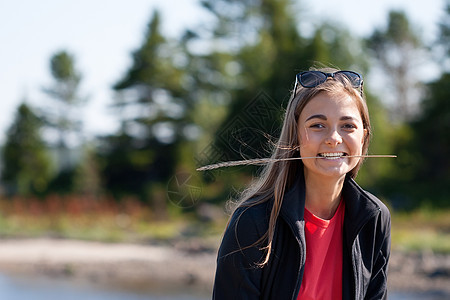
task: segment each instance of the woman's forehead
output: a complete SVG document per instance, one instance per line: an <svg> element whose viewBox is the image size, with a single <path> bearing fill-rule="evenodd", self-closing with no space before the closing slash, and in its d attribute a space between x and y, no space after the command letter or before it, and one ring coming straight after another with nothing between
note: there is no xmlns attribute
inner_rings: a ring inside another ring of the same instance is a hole
<svg viewBox="0 0 450 300"><path fill-rule="evenodd" d="M304 119L308 118L310 114L334 115L347 114L352 117L361 119L360 113L357 105L355 99L348 95L343 93L341 94L332 95L325 93L320 93L311 99L305 106L300 115L300 119Z"/></svg>

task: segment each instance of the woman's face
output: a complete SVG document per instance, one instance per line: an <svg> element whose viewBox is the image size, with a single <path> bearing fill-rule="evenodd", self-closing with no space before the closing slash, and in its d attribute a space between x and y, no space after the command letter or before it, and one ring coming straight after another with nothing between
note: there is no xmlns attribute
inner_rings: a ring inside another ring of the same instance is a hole
<svg viewBox="0 0 450 300"><path fill-rule="evenodd" d="M348 94L329 95L323 91L310 100L301 113L298 120L298 130L300 145L300 155L303 157L320 157L322 158L307 159L303 160L305 176L312 175L316 175L330 177L340 177L344 176L355 167L361 158L348 158L345 156L354 155L361 155L363 142L366 131L363 127L362 119L355 101Z"/></svg>

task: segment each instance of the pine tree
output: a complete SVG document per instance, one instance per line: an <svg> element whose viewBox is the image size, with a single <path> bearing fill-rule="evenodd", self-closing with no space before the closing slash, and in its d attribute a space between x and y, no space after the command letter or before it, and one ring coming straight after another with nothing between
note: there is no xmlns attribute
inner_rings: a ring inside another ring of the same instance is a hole
<svg viewBox="0 0 450 300"><path fill-rule="evenodd" d="M6 185L6 189L9 194L15 194L27 196L38 194L45 192L52 175L49 153L41 136L41 131L43 123L41 119L35 114L29 106L25 104L21 104L18 108L15 120L7 132L7 138L2 155L4 166L2 170L2 179Z"/></svg>
<svg viewBox="0 0 450 300"><path fill-rule="evenodd" d="M49 86L44 88L43 92L50 97L51 101L41 113L45 119L48 128L54 132L56 137L54 144L57 150L58 158L58 169L63 172L70 170L74 164L70 155L70 148L79 145L82 141L82 113L80 109L82 105L86 103L86 98L80 95L80 91L81 75L75 67L75 60L74 56L66 51L60 51L51 56L50 63L50 71L54 82Z"/></svg>
<svg viewBox="0 0 450 300"><path fill-rule="evenodd" d="M166 184L170 177L174 174L177 161L177 149L181 141L185 140L184 127L189 124L187 117L191 104L186 90L185 73L182 67L177 66L176 59L184 55L178 44L164 38L161 32L161 21L159 13L155 11L151 18L142 45L132 55L132 65L112 88L118 93L114 105L121 118L121 128L117 134L104 138L101 150L101 155L104 161L104 173L106 186L117 194L130 193L137 193L146 201L151 198L153 184Z"/></svg>
<svg viewBox="0 0 450 300"><path fill-rule="evenodd" d="M422 42L416 30L409 20L404 12L396 11L390 11L388 19L388 23L385 29L377 29L367 40L367 44L374 58L380 64L385 80L384 82L389 92L382 96L394 102L392 113L392 118L398 123L409 121L416 114L417 110L420 93L419 78L417 78L417 70L421 64L421 60L418 58L423 57L425 51Z"/></svg>

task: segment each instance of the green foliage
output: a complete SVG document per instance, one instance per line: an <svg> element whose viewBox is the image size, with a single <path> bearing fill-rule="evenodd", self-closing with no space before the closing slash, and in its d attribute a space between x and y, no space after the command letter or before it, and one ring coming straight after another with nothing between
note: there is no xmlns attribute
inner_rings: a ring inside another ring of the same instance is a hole
<svg viewBox="0 0 450 300"><path fill-rule="evenodd" d="M449 206L450 192L448 185L450 182L450 159L448 155L450 152L450 105L449 101L450 97L450 92L448 88L450 85L450 73L444 73L441 78L429 84L427 96L424 100L422 106L422 114L412 125L414 136L411 146L418 159L414 162L416 166L416 173L414 177L415 187L413 190L422 197L422 201L427 200L437 205Z"/></svg>
<svg viewBox="0 0 450 300"><path fill-rule="evenodd" d="M99 160L93 148L88 146L86 146L84 150L84 154L77 168L76 168L74 176L73 191L78 194L88 195L94 198L100 197L104 191L103 190L103 185L101 176L100 171Z"/></svg>
<svg viewBox="0 0 450 300"><path fill-rule="evenodd" d="M450 91L448 87L450 86L450 73L445 73L437 80L429 84L427 96L422 103L422 111L421 115L416 121L412 123L412 128L415 133L415 147L424 159L419 161L420 164L419 168L422 179L427 178L431 180L443 180L450 183L450 158L447 156L450 151Z"/></svg>
<svg viewBox="0 0 450 300"><path fill-rule="evenodd" d="M43 91L48 97L48 106L41 110L41 114L49 131L55 133L56 139L50 142L56 147L58 171L62 173L60 177L64 177L68 180L59 180L63 178L56 178L51 189L70 191L72 185L70 173L73 173L73 164L70 153L74 143L70 141L77 139L78 145L82 140L82 115L81 106L86 103L86 98L80 95L80 89L81 75L76 69L74 56L66 51L60 51L51 56L50 63L50 71L54 80L49 86L44 88Z"/></svg>
<svg viewBox="0 0 450 300"><path fill-rule="evenodd" d="M74 146L78 146L84 142L82 123L82 105L85 104L87 99L80 94L80 85L82 77L75 65L75 57L67 51L63 50L54 53L50 59L49 68L53 81L47 86L43 88L43 92L47 97L46 102L39 108L39 114L44 122L44 127L50 138L47 142L51 145L55 154L56 171L57 173L48 184L47 189L47 193L58 193L65 194L73 192L74 187L75 167L77 163L74 159Z"/></svg>
<svg viewBox="0 0 450 300"><path fill-rule="evenodd" d="M423 98L416 117L408 122L396 126L394 139L391 143L393 150L399 157L393 161L392 171L383 176L379 182L379 187L396 208L409 209L424 205L432 207L448 207L450 196L448 185L450 181L449 171L450 167L448 156L450 149L449 131L450 127L450 108L448 99L450 98L448 87L450 83L450 76L443 66L444 73L436 80L427 84L424 90ZM441 25L441 38L440 43L446 39L448 23L444 21ZM447 20L450 9L447 8ZM443 53L445 62L447 53Z"/></svg>
<svg viewBox="0 0 450 300"><path fill-rule="evenodd" d="M370 144L368 154L395 154L397 153L394 148L394 141L399 139L399 129L389 121L386 109L383 105L374 95L367 91L366 90L368 109L369 109L372 132L372 138ZM392 174L394 163L392 159L372 159L368 158L364 163L358 174L357 180L359 184L372 191L381 192L380 181Z"/></svg>
<svg viewBox="0 0 450 300"><path fill-rule="evenodd" d="M373 33L367 40L367 45L371 52L372 57L374 57L380 66L385 78L384 83L388 90L392 95L390 101L395 102L391 111L392 118L398 123L410 120L414 113L414 108L419 92L418 87L420 87L416 74L417 64L417 57L426 51L422 46L422 42L415 28L410 22L404 12L396 11L391 11L389 14L387 25L383 30L377 29Z"/></svg>
<svg viewBox="0 0 450 300"><path fill-rule="evenodd" d="M415 120L396 128L394 139L391 143L393 150L399 157L392 162L392 168L379 182L379 186L390 199L395 208L411 209L424 204L434 207L448 207L450 196L448 185L450 178L449 172L450 162L448 155L450 148L449 132L450 128L450 106L448 102L450 95L447 87L450 83L450 74L446 73L437 80L427 85L427 95L421 106L421 115Z"/></svg>
<svg viewBox="0 0 450 300"><path fill-rule="evenodd" d="M449 59L450 55L450 3L447 3L447 5L445 9L445 15L444 16L439 24L440 32L440 36L437 42L439 44L443 46L445 52L444 57L444 61Z"/></svg>
<svg viewBox="0 0 450 300"><path fill-rule="evenodd" d="M67 131L73 129L78 129L75 121L71 120L67 114L74 107L84 103L86 99L79 95L79 87L81 80L81 76L75 67L75 60L74 56L65 51L60 51L53 55L50 60L50 71L55 82L50 86L43 89L46 94L55 100L55 102L58 107L60 115L57 115L56 120L52 120L51 125L56 126L62 130ZM65 111L65 115L60 112Z"/></svg>
<svg viewBox="0 0 450 300"><path fill-rule="evenodd" d="M450 254L450 235L449 231L450 225L450 210L441 208L437 209L433 209L429 205L424 204L409 212L393 212L392 217L392 247L397 250L420 251L432 251L438 253Z"/></svg>
<svg viewBox="0 0 450 300"><path fill-rule="evenodd" d="M8 193L28 196L36 194L41 194L46 191L52 172L49 154L41 137L42 120L35 114L29 106L25 104L21 104L18 109L15 119L13 123L7 132L7 136L2 155L2 160L4 164L2 171L2 179L6 184Z"/></svg>
<svg viewBox="0 0 450 300"><path fill-rule="evenodd" d="M307 45L304 53L307 55L309 64L317 62L326 66L333 66L342 69L348 69L357 71L365 75L369 67L368 56L365 52L364 46L362 42L354 37L345 29L340 27L339 25L325 22L319 25L316 29L311 39L307 40Z"/></svg>
<svg viewBox="0 0 450 300"><path fill-rule="evenodd" d="M195 167L213 162L249 158L268 157L279 132L283 114L283 107L287 104L296 73L315 65L355 70L365 75L373 70L382 71L386 80L384 94L375 94L368 79L364 84L374 133L369 154L398 154L398 159L367 159L357 178L362 185L384 197L396 207L423 202L447 203L449 196L447 189L449 163L446 155L449 151L448 73L428 86L421 110L409 110L419 83L414 76L416 58L425 51L416 30L403 12L390 11L385 27L375 30L367 40L361 40L352 36L348 30L330 22L319 23L307 37L298 26L298 17L303 7L290 0L203 0L200 4L215 17L215 21L187 31L177 39L167 38L161 31L162 19L157 10L151 16L142 41L131 56L132 62L113 87L116 94L113 104L121 126L116 133L98 139L98 148L88 150L77 166L69 165L70 138L83 143L81 106L87 101L80 94L81 75L75 65L75 57L67 51L56 52L50 59L50 70L53 82L43 90L50 99L48 107L39 107L47 129L56 133L58 140L51 145L58 151L59 174L50 181L49 158L39 134L42 123L26 106L19 109L19 114L9 132L3 155L5 166L2 175L10 191L28 195L50 192L89 195L93 199L106 192L124 200L131 195L150 205L159 217L168 217L172 211L185 214L188 210L167 205L167 184L179 173L194 173ZM246 167L200 174L194 183L203 184L201 201L222 203L247 184L258 169ZM445 49L444 62L448 57L448 21L441 22L441 46ZM393 111L387 105L390 96L398 102Z"/></svg>
<svg viewBox="0 0 450 300"><path fill-rule="evenodd" d="M150 91L143 91L137 100L148 103L152 102L153 90L160 88L161 89L178 90L177 84L181 74L175 69L171 63L171 58L172 50L160 31L161 23L161 19L159 13L155 11L150 21L142 46L132 54L133 64L124 77L124 78L114 85L114 89L118 90L122 90L141 85L148 88Z"/></svg>
<svg viewBox="0 0 450 300"><path fill-rule="evenodd" d="M421 44L421 42L415 31L404 12L396 11L390 11L388 18L388 24L384 30L376 29L367 41L368 47L373 50L373 55L382 63L385 68L393 68L393 60L398 59L389 56L386 52L393 51L399 51L396 49L404 50L418 48Z"/></svg>
<svg viewBox="0 0 450 300"><path fill-rule="evenodd" d="M73 56L66 52L64 50L53 55L50 62L50 68L52 76L58 81L63 82L73 81L78 82L80 77L75 70L73 62L74 60Z"/></svg>
<svg viewBox="0 0 450 300"><path fill-rule="evenodd" d="M119 197L128 194L138 194L142 200L156 206L160 203L160 193L149 187L166 183L174 173L177 162L177 149L180 143L186 139L186 129L192 124L189 120L189 111L194 106L186 83L190 78L186 75L185 63L187 54L185 45L176 43L165 38L161 33L161 21L159 13L155 11L151 18L141 46L132 55L133 61L131 66L122 77L114 86L117 93L115 107L120 111L132 109L136 112L132 115L124 115L121 119L122 126L116 134L103 138L100 153L102 160L103 175L106 187Z"/></svg>

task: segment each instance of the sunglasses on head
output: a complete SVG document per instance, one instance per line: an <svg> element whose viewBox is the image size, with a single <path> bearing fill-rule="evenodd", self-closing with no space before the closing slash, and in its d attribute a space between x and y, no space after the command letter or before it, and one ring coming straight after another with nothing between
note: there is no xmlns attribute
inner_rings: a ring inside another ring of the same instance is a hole
<svg viewBox="0 0 450 300"><path fill-rule="evenodd" d="M306 88L312 88L317 86L323 83L330 77L334 79L339 79L346 78L351 84L355 88L360 88L362 95L363 80L361 75L355 72L351 71L339 71L332 73L327 73L319 71L307 71L296 74L296 80L294 88L294 97L295 97L298 84Z"/></svg>

